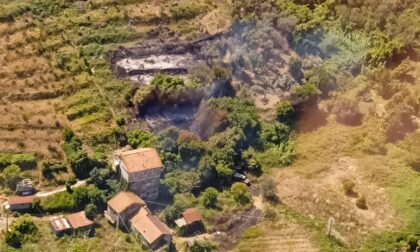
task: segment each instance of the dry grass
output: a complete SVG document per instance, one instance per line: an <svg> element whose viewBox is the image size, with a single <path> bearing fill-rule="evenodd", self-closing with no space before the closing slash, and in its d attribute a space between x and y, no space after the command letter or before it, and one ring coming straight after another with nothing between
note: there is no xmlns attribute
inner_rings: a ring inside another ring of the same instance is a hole
<svg viewBox="0 0 420 252"><path fill-rule="evenodd" d="M147 251L142 248L140 241L127 234L120 231L116 232L115 228L108 223L103 217L97 222L98 224L96 228L94 237L70 237L56 238L51 231L47 219L37 219L36 224L40 231L40 235L37 243L27 243L22 247L21 251L35 252L42 251L46 252L67 251L77 251L94 252L101 251L106 252L123 251L138 252Z"/></svg>

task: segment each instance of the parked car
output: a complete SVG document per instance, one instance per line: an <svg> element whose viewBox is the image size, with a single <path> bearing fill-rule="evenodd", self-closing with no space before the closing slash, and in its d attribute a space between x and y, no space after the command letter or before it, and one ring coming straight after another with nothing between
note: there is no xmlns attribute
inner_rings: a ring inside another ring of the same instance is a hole
<svg viewBox="0 0 420 252"><path fill-rule="evenodd" d="M243 174L238 172L235 172L233 176L234 180L237 181L244 183L249 186L251 185L251 183L249 179L247 179L246 175Z"/></svg>

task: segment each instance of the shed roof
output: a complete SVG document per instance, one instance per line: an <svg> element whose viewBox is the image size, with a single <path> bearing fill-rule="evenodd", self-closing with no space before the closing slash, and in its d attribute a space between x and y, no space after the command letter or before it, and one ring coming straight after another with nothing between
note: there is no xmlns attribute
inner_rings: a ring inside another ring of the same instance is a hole
<svg viewBox="0 0 420 252"><path fill-rule="evenodd" d="M59 215L61 216L55 216L50 218L50 222L51 226L55 232L62 231L64 231L70 229L71 227L67 220L65 219L63 215Z"/></svg>
<svg viewBox="0 0 420 252"><path fill-rule="evenodd" d="M133 150L121 152L120 156L119 156L123 163L128 173L133 173L148 170L160 168L163 166L157 150L153 148L142 148Z"/></svg>
<svg viewBox="0 0 420 252"><path fill-rule="evenodd" d="M21 197L10 197L8 200L8 204L11 205L28 204L32 204L33 202L34 197L32 196L25 196Z"/></svg>
<svg viewBox="0 0 420 252"><path fill-rule="evenodd" d="M139 213L130 220L130 221L132 225L141 235L147 242L151 244L157 240L163 235L167 234L171 234L171 233L170 229L155 216L150 214L146 215L141 214Z"/></svg>
<svg viewBox="0 0 420 252"><path fill-rule="evenodd" d="M185 210L182 215L187 225L195 222L203 220L201 214L197 208L189 208Z"/></svg>
<svg viewBox="0 0 420 252"><path fill-rule="evenodd" d="M123 212L127 209L134 204L136 204L140 206L145 206L145 202L138 196L132 192L126 192L122 191L124 192L120 192L108 201L107 204L114 210L119 213Z"/></svg>
<svg viewBox="0 0 420 252"><path fill-rule="evenodd" d="M93 225L93 222L86 217L85 212L86 211L82 211L80 212L74 213L66 216L67 219L69 223L73 229L76 229Z"/></svg>

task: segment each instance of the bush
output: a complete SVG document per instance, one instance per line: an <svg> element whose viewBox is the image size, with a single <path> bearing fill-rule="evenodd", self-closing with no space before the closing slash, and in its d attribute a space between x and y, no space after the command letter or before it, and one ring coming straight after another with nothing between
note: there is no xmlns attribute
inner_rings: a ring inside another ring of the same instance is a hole
<svg viewBox="0 0 420 252"><path fill-rule="evenodd" d="M265 199L272 202L276 202L280 199L278 199L277 190L277 185L271 177L267 176L265 176L262 180L261 184L262 194Z"/></svg>
<svg viewBox="0 0 420 252"><path fill-rule="evenodd" d="M138 130L134 130L129 132L128 131L127 136L129 145L133 148L144 147L154 147L156 144L156 140L155 136L151 133L146 131Z"/></svg>
<svg viewBox="0 0 420 252"><path fill-rule="evenodd" d="M354 194L355 193L354 191L355 183L351 180L344 180L343 183L343 189L346 195L350 196Z"/></svg>
<svg viewBox="0 0 420 252"><path fill-rule="evenodd" d="M18 165L22 170L31 169L35 169L37 166L37 164L35 156L31 154L14 154L12 158L12 163Z"/></svg>
<svg viewBox="0 0 420 252"><path fill-rule="evenodd" d="M12 164L14 164L18 165L21 169L25 170L28 169L32 169L36 168L37 164L35 156L31 154L20 154L4 153L0 153L0 169L2 169Z"/></svg>
<svg viewBox="0 0 420 252"><path fill-rule="evenodd" d="M278 121L284 123L288 123L292 121L294 114L294 110L293 106L290 101L285 101L278 103L276 110L276 117Z"/></svg>
<svg viewBox="0 0 420 252"><path fill-rule="evenodd" d="M357 199L356 204L356 206L360 209L364 210L368 209L367 202L365 196L361 196L361 197Z"/></svg>
<svg viewBox="0 0 420 252"><path fill-rule="evenodd" d="M261 232L260 231L257 227L253 226L255 227L251 227L245 230L242 236L242 238L247 239L257 238L257 237L261 236Z"/></svg>
<svg viewBox="0 0 420 252"><path fill-rule="evenodd" d="M151 87L157 88L163 92L167 93L168 92L177 91L182 89L185 88L185 84L183 79L180 77L174 77L169 75L163 74L157 74L153 79L150 84Z"/></svg>
<svg viewBox="0 0 420 252"><path fill-rule="evenodd" d="M273 145L279 145L282 143L287 143L291 131L290 127L282 123L275 122L273 123L262 123L261 138L262 142L263 140L264 147L270 147Z"/></svg>
<svg viewBox="0 0 420 252"><path fill-rule="evenodd" d="M5 184L4 186L10 188L8 189L14 190L16 189L16 185L21 178L20 173L21 175L21 170L18 165L12 164L4 169L3 171L3 175Z"/></svg>
<svg viewBox="0 0 420 252"><path fill-rule="evenodd" d="M65 142L64 145L64 150L71 167L77 178L83 179L88 177L91 170L96 166L103 166L104 164L95 160L90 159L87 154L83 149L81 140L69 129L64 129L63 133L63 137Z"/></svg>
<svg viewBox="0 0 420 252"><path fill-rule="evenodd" d="M191 171L172 171L174 172L167 173L162 181L163 184L168 187L169 191L172 195L180 193L185 193L190 192L194 189L198 187L200 182L200 174L199 172Z"/></svg>
<svg viewBox="0 0 420 252"><path fill-rule="evenodd" d="M246 184L238 182L237 182L233 184L230 190L231 195L232 194L235 201L237 203L243 206L246 205L251 202L252 198L250 193L248 192L248 188Z"/></svg>
<svg viewBox="0 0 420 252"><path fill-rule="evenodd" d="M170 224L174 222L175 220L179 218L182 213L186 208L193 207L196 203L196 198L191 194L178 194L174 196L174 200L173 204L166 207L162 212L162 216L165 221L165 222Z"/></svg>
<svg viewBox="0 0 420 252"><path fill-rule="evenodd" d="M194 242L189 248L187 251L192 252L209 252L213 251L216 247L216 246L213 242L204 240L194 240Z"/></svg>
<svg viewBox="0 0 420 252"><path fill-rule="evenodd" d="M192 19L201 14L206 12L206 6L202 4L198 4L193 2L188 2L180 4L176 5L178 6L171 7L170 11L174 19L178 21L184 19Z"/></svg>
<svg viewBox="0 0 420 252"><path fill-rule="evenodd" d="M51 179L54 178L54 174L58 174L61 172L66 172L67 170L67 165L62 162L58 160L47 160L49 161L44 161L41 166L42 167L41 170L43 177L47 179Z"/></svg>
<svg viewBox="0 0 420 252"><path fill-rule="evenodd" d="M87 218L91 219L92 220L93 220L98 212L98 210L95 204L90 203L88 204L87 204L84 210Z"/></svg>
<svg viewBox="0 0 420 252"><path fill-rule="evenodd" d="M103 207L105 203L103 192L95 187L78 187L73 189L72 188L72 192L64 191L42 199L40 205L43 210L50 213L79 211L84 209L89 204L93 204L97 207Z"/></svg>
<svg viewBox="0 0 420 252"><path fill-rule="evenodd" d="M33 221L31 216L27 215L23 215L15 220L12 225L10 230L6 235L6 243L11 246L17 248L21 247L22 244L26 241L30 241L34 239L38 232L38 229Z"/></svg>
<svg viewBox="0 0 420 252"><path fill-rule="evenodd" d="M218 196L219 192L215 188L211 187L209 187L200 195L202 205L207 208L216 208L218 203Z"/></svg>

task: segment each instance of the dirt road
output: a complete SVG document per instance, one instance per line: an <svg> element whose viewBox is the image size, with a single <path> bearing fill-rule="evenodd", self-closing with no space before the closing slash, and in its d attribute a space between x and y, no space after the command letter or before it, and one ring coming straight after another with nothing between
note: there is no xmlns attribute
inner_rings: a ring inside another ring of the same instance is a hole
<svg viewBox="0 0 420 252"><path fill-rule="evenodd" d="M66 188L65 186L56 189L52 191L44 192L40 192L36 193L35 197L47 197L66 190ZM81 180L79 181L78 181L73 185L70 187L73 188L79 187L85 185L87 180Z"/></svg>

